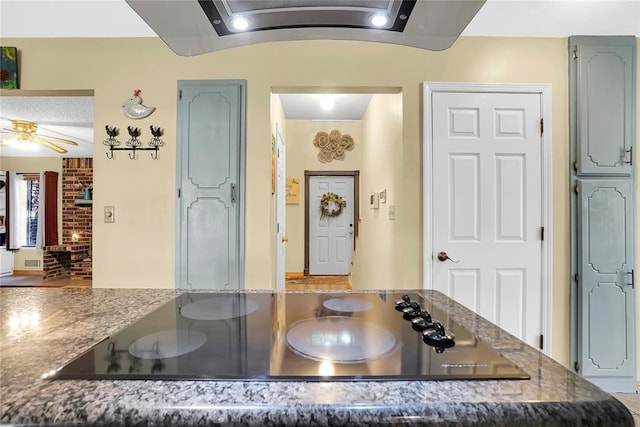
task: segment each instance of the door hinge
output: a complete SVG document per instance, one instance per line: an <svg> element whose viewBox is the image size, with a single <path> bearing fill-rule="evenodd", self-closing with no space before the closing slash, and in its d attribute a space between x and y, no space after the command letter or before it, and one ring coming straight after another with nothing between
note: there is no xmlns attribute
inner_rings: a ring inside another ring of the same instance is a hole
<svg viewBox="0 0 640 427"><path fill-rule="evenodd" d="M572 166L573 164L573 168L576 173L578 170L578 161L576 160L574 160Z"/></svg>
<svg viewBox="0 0 640 427"><path fill-rule="evenodd" d="M544 130L544 120L542 117L540 120L540 127L541 135L543 134Z"/></svg>
<svg viewBox="0 0 640 427"><path fill-rule="evenodd" d="M178 189L177 192L178 199L179 198L181 197L181 189Z"/></svg>
<svg viewBox="0 0 640 427"><path fill-rule="evenodd" d="M577 48L574 48L572 52L572 56L575 61L578 57Z"/></svg>
<svg viewBox="0 0 640 427"><path fill-rule="evenodd" d="M577 374L580 370L580 365L578 361L575 361L574 364L574 370Z"/></svg>
<svg viewBox="0 0 640 427"><path fill-rule="evenodd" d="M545 237L545 228L543 225L541 228L541 240L544 241Z"/></svg>
<svg viewBox="0 0 640 427"><path fill-rule="evenodd" d="M539 349L544 349L544 336L542 333L539 338Z"/></svg>
<svg viewBox="0 0 640 427"><path fill-rule="evenodd" d="M579 187L577 183L574 186L573 190L575 194L578 194L579 192Z"/></svg>
<svg viewBox="0 0 640 427"><path fill-rule="evenodd" d="M627 284L629 285L633 288L631 289L635 289L634 275L634 271L633 269L628 273L626 273L631 275L631 283Z"/></svg>
<svg viewBox="0 0 640 427"><path fill-rule="evenodd" d="M574 278L575 282L578 283L579 281L579 277L578 273L575 273Z"/></svg>
<svg viewBox="0 0 640 427"><path fill-rule="evenodd" d="M179 93L179 99L181 102L182 98L182 91L180 88Z"/></svg>
<svg viewBox="0 0 640 427"><path fill-rule="evenodd" d="M231 187L231 203L235 203L236 201L236 186L235 184L231 184L230 189Z"/></svg>

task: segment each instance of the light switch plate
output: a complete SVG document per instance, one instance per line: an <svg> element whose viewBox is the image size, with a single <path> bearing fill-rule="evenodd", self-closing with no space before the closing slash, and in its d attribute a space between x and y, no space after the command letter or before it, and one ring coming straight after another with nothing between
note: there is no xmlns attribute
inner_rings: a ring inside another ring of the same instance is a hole
<svg viewBox="0 0 640 427"><path fill-rule="evenodd" d="M105 206L104 209L104 223L114 223L115 221L115 207L113 206Z"/></svg>

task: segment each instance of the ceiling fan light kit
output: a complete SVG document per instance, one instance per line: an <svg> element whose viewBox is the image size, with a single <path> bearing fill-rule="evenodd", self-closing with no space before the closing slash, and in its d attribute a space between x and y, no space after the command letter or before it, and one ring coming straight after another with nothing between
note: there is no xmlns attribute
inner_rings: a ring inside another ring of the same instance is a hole
<svg viewBox="0 0 640 427"><path fill-rule="evenodd" d="M25 151L37 150L40 145L53 150L61 154L67 153L69 151L56 144L62 143L75 146L79 145L75 142L70 140L39 134L37 133L38 127L37 123L24 120L11 120L12 129L3 129L3 133L14 133L15 135L0 142L0 145L8 145L17 146Z"/></svg>
<svg viewBox="0 0 640 427"><path fill-rule="evenodd" d="M159 127L150 126L152 137L147 144L147 148L142 146L143 143L138 138L141 134L140 129L130 126L127 127L130 138L125 142L125 147L120 147L121 143L116 137L119 133L118 128L106 125L105 130L109 137L101 142L110 149L106 154L108 159L115 159L114 151L130 151L129 158L133 160L136 159L136 151L152 151L151 158L157 161L159 148L164 146L165 142L159 138L163 135L163 130Z"/></svg>

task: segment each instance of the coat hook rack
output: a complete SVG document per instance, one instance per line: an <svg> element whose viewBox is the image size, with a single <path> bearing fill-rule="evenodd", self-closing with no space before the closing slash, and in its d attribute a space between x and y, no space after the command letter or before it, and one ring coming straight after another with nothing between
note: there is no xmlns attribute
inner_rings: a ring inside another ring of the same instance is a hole
<svg viewBox="0 0 640 427"><path fill-rule="evenodd" d="M151 140L147 143L148 147L143 147L139 138L141 134L141 132L139 128L129 126L127 127L129 138L125 143L125 147L120 147L121 142L115 138L119 135L119 130L115 127L110 127L106 124L105 128L108 138L103 141L103 144L109 148L109 152L105 153L108 159L115 159L114 151L132 151L128 154L130 159L135 160L136 158L136 151L152 151L151 156L152 159L157 160L159 148L164 146L166 143L159 138L163 135L163 130L159 127L150 126L152 136Z"/></svg>

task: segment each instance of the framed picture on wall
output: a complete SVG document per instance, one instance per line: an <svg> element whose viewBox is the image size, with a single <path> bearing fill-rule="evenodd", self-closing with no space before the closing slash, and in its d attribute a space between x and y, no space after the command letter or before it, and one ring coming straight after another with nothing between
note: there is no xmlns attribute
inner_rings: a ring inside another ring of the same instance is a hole
<svg viewBox="0 0 640 427"><path fill-rule="evenodd" d="M5 89L19 89L18 80L17 47L0 47L0 88Z"/></svg>
<svg viewBox="0 0 640 427"><path fill-rule="evenodd" d="M371 194L370 192L369 207L372 209L378 209L379 207L379 193L377 192L372 192Z"/></svg>

